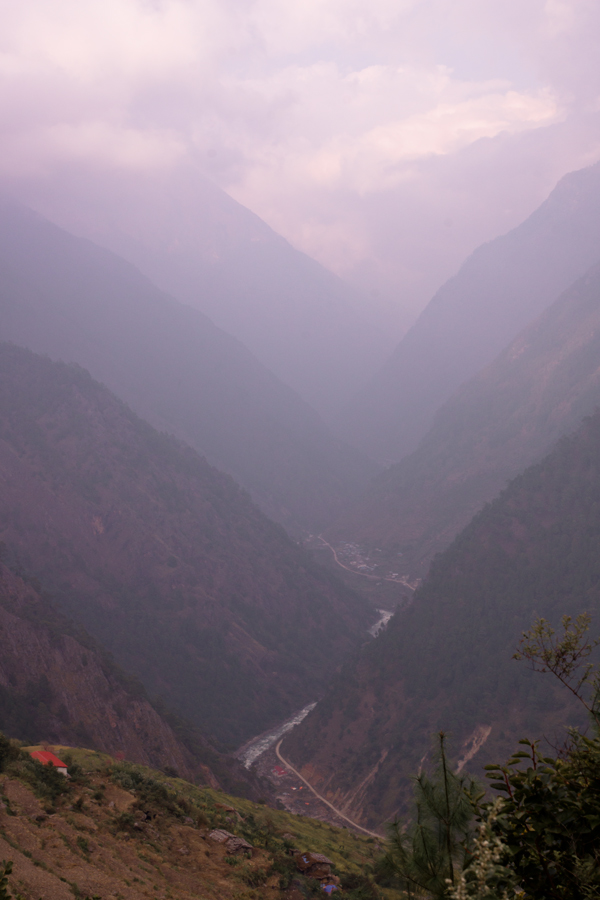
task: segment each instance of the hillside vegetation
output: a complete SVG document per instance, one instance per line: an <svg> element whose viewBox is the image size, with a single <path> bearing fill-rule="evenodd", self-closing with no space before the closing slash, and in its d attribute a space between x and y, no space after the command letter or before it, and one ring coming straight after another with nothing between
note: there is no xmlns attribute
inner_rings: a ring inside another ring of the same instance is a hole
<svg viewBox="0 0 600 900"><path fill-rule="evenodd" d="M364 649L356 661L346 666L334 687L302 724L284 739L283 752L319 790L367 823L376 824L393 816L406 800L410 777L428 758L431 734L442 729L452 733L457 758L476 772L482 764L507 758L519 738L545 735L551 743L564 740L564 726L581 723L581 711L570 703L568 692L558 694L553 684L512 659L521 635L538 616L556 625L563 614L576 615L587 610L594 617L597 630L600 607L600 413L588 418L573 436L562 439L547 458L512 481L504 492L476 516L446 551L436 558L427 579L409 608L393 616L387 631Z"/></svg>
<svg viewBox="0 0 600 900"><path fill-rule="evenodd" d="M576 428L584 416L593 413L600 402L600 266L595 266L510 344L493 363L460 388L437 413L434 424L416 451L377 477L361 502L328 533L332 539L346 538L373 547L378 547L397 557L397 565L408 574L424 575L434 554L446 547L477 511L506 485L507 481L547 453L556 440Z"/></svg>
<svg viewBox="0 0 600 900"><path fill-rule="evenodd" d="M124 670L138 676L149 692L208 734L232 745L239 744L317 697L343 658L361 640L372 615L365 604L322 569L276 525L266 518L230 477L215 470L189 448L146 424L81 368L51 362L15 346L0 345L0 537L25 571L36 576L56 603L113 654Z"/></svg>

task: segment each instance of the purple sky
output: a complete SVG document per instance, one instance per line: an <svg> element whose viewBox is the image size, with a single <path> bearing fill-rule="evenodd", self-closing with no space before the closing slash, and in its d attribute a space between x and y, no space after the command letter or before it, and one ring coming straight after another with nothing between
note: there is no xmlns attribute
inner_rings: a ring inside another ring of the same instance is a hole
<svg viewBox="0 0 600 900"><path fill-rule="evenodd" d="M283 0L54 0L24 0L19 4L4 3L0 53L2 144L0 175L16 184L43 182L69 165L96 178L110 178L111 172L196 166L299 247L366 290L373 308L391 308L400 331L474 246L514 226L541 202L562 174L600 159L600 67L596 48L600 25L600 4L595 0Z"/></svg>

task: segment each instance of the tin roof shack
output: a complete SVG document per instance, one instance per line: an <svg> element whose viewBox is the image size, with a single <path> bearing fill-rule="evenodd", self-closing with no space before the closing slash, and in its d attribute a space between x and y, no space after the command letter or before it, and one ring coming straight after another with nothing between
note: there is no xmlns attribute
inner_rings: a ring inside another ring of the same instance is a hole
<svg viewBox="0 0 600 900"><path fill-rule="evenodd" d="M50 751L42 750L38 750L34 751L30 751L30 756L45 765L52 765L62 774L66 777L68 776L67 765L63 762Z"/></svg>
<svg viewBox="0 0 600 900"><path fill-rule="evenodd" d="M296 855L295 860L298 870L304 875L321 881L326 880L330 880L332 861L322 854L307 852Z"/></svg>

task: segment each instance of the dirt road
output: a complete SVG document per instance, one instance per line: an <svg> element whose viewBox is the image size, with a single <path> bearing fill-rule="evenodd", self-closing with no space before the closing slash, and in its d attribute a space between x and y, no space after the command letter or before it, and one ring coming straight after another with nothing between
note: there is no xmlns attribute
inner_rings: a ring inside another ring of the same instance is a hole
<svg viewBox="0 0 600 900"><path fill-rule="evenodd" d="M280 752L280 746L282 742L281 739L276 745L275 750L277 757L284 766L294 773L313 794L319 800L330 808L337 816L350 824L354 828L360 831L380 840L382 839L382 835L371 831L359 825L349 818L334 806L325 798L316 791L310 784L287 760L283 758Z"/></svg>

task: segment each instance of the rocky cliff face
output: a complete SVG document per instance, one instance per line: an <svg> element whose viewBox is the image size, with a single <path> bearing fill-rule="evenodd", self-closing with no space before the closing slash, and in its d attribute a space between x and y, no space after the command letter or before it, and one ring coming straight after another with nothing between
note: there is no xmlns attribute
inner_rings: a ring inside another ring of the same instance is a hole
<svg viewBox="0 0 600 900"><path fill-rule="evenodd" d="M68 627L33 588L0 563L0 730L31 743L43 741L66 744L80 744L112 755L123 754L126 759L160 768L168 765L189 777L199 774L201 768L144 696L140 684L136 693L126 687L124 678L83 634L84 644L61 629ZM204 769L205 778L210 778L210 771Z"/></svg>
<svg viewBox="0 0 600 900"><path fill-rule="evenodd" d="M232 479L212 468L191 449L151 428L81 369L51 362L14 346L2 345L0 357L0 536L29 572L36 574L59 605L114 654L121 667L139 677L153 697L162 696L170 707L209 734L237 745L315 698L344 656L361 640L371 615L357 597L317 566L279 527L266 518Z"/></svg>

